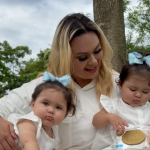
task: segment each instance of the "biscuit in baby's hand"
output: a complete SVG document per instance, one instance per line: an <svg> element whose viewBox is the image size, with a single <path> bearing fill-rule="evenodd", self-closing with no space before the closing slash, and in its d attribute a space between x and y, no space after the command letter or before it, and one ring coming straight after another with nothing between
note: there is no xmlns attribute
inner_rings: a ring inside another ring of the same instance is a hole
<svg viewBox="0 0 150 150"><path fill-rule="evenodd" d="M134 145L139 144L143 142L145 138L145 134L140 130L132 130L130 131L125 131L127 132L123 135L122 140L125 144L130 145Z"/></svg>

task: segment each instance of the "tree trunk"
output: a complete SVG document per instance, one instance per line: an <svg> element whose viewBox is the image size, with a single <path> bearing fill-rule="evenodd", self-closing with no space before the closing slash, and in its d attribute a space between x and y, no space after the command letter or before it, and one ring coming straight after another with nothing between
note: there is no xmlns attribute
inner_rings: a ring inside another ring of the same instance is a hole
<svg viewBox="0 0 150 150"><path fill-rule="evenodd" d="M121 69L123 64L125 63L126 57L126 50L125 31L124 19L123 8L123 0L93 0L94 14L94 19L96 23L100 26L109 42L113 50L114 54L112 62L113 66L113 69L119 72L120 72Z"/></svg>

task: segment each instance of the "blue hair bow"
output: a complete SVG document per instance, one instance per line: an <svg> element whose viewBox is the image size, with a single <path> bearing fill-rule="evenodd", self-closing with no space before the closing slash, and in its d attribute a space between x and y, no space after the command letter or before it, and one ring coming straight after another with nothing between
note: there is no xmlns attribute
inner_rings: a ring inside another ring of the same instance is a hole
<svg viewBox="0 0 150 150"><path fill-rule="evenodd" d="M129 63L130 65L137 64L143 64L144 61L150 68L150 55L143 57L140 53L134 52L128 54Z"/></svg>
<svg viewBox="0 0 150 150"><path fill-rule="evenodd" d="M50 72L45 71L44 74L44 81L53 81L51 82L56 81L57 81L61 83L65 86L70 85L70 75L66 75L60 78L56 77L49 73Z"/></svg>

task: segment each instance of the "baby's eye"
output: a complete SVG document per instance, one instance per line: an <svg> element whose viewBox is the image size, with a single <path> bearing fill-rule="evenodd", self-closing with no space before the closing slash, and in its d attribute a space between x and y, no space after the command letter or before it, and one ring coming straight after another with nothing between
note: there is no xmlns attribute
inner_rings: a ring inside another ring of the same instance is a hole
<svg viewBox="0 0 150 150"><path fill-rule="evenodd" d="M48 106L48 103L47 102L43 102L44 105L47 106Z"/></svg>
<svg viewBox="0 0 150 150"><path fill-rule="evenodd" d="M58 106L57 105L56 109L61 110L62 108Z"/></svg>
<svg viewBox="0 0 150 150"><path fill-rule="evenodd" d="M84 57L79 58L78 57L79 61L83 61L87 59L89 57L86 56Z"/></svg>
<svg viewBox="0 0 150 150"><path fill-rule="evenodd" d="M132 91L137 91L134 89L129 89Z"/></svg>
<svg viewBox="0 0 150 150"><path fill-rule="evenodd" d="M148 94L148 92L147 91L143 91L144 94Z"/></svg>
<svg viewBox="0 0 150 150"><path fill-rule="evenodd" d="M99 49L98 50L93 53L96 54L97 54L101 52L101 48Z"/></svg>

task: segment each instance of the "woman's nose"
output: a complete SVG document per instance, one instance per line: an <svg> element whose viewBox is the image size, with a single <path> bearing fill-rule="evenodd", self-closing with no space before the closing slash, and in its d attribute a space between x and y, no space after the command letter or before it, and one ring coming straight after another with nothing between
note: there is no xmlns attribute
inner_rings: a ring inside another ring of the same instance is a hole
<svg viewBox="0 0 150 150"><path fill-rule="evenodd" d="M89 65L96 65L97 64L97 60L95 56L93 54L90 56Z"/></svg>

